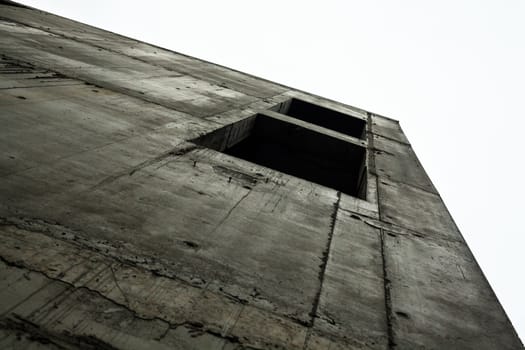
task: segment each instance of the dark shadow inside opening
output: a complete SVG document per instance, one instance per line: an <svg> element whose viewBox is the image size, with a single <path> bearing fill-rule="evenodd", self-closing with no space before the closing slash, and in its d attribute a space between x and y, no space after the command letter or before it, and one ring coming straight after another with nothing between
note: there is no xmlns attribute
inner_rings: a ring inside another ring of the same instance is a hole
<svg viewBox="0 0 525 350"><path fill-rule="evenodd" d="M366 130L366 121L340 112L307 102L293 98L289 100L273 107L272 110L285 115L295 118L348 135L354 137L364 139Z"/></svg>
<svg viewBox="0 0 525 350"><path fill-rule="evenodd" d="M361 146L302 127L263 115L258 115L248 122L245 120L238 123L238 127L234 124L201 137L194 142L236 157L329 187L358 198L366 199L366 189L365 148ZM238 139L232 139L232 135L238 135Z"/></svg>

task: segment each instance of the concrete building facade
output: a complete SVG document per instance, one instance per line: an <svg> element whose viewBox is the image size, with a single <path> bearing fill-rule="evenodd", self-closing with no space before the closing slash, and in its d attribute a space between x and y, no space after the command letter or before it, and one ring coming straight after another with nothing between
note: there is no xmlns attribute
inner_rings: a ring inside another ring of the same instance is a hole
<svg viewBox="0 0 525 350"><path fill-rule="evenodd" d="M524 349L520 340L397 121L385 117L8 1L0 1L0 308L0 348L191 349Z"/></svg>

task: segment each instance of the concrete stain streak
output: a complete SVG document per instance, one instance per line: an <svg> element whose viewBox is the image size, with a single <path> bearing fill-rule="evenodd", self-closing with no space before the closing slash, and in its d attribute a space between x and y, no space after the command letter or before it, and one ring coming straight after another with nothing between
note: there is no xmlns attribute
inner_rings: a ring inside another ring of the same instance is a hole
<svg viewBox="0 0 525 350"><path fill-rule="evenodd" d="M230 208L226 214L212 230L210 233L210 235L214 234L226 221L231 215L236 208L240 205L242 201L248 197L252 190L250 188L234 205Z"/></svg>

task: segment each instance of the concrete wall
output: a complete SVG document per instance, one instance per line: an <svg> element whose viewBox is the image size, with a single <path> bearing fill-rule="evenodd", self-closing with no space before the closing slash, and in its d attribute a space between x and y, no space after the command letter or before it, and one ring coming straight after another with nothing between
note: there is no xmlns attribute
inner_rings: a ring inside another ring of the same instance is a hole
<svg viewBox="0 0 525 350"><path fill-rule="evenodd" d="M396 121L43 12L0 1L0 309L0 348L234 349L239 348L336 349L524 349L520 341L439 196ZM293 98L312 102L367 121L367 138L360 142L368 149L366 201L190 142L218 130L234 129L238 122Z"/></svg>

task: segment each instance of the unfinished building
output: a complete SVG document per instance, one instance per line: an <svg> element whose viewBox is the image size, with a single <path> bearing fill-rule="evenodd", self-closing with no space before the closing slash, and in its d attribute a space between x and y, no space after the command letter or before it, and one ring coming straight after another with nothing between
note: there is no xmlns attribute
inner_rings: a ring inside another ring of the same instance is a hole
<svg viewBox="0 0 525 350"><path fill-rule="evenodd" d="M0 1L0 308L0 348L183 349L524 349L517 335L433 185L418 161L397 121L197 59L7 1Z"/></svg>

